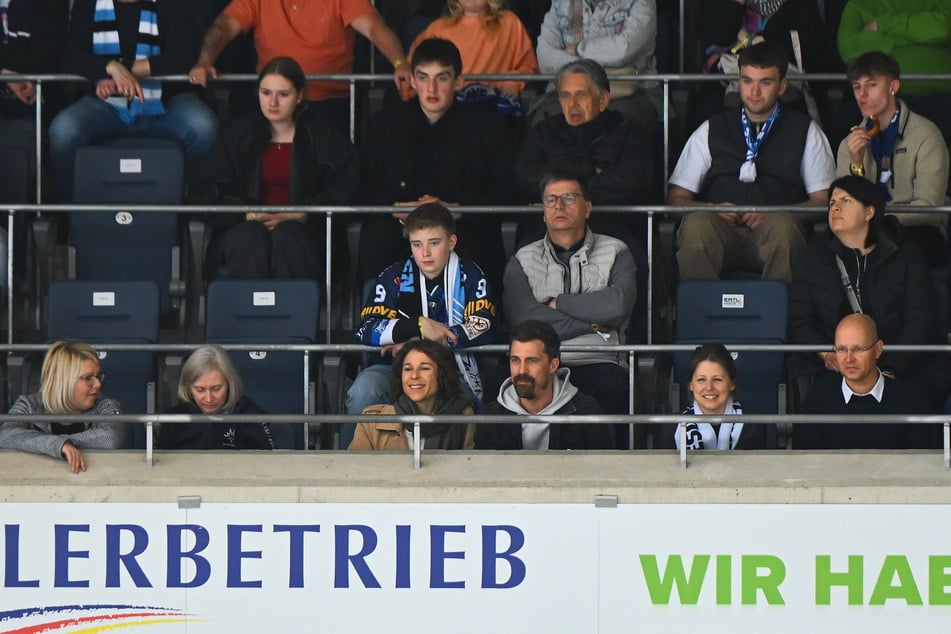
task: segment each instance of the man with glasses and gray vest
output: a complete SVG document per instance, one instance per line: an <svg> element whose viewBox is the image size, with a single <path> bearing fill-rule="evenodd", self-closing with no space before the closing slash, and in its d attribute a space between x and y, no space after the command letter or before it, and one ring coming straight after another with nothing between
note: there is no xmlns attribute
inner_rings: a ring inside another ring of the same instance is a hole
<svg viewBox="0 0 951 634"><path fill-rule="evenodd" d="M635 261L627 246L621 240L592 232L588 226L592 206L584 184L575 177L553 174L542 179L541 188L546 236L520 248L506 266L503 288L503 308L509 323L517 324L529 319L536 319L553 325L563 345L622 345L625 328L636 299ZM622 353L593 351L562 353L560 362L571 369L572 382L583 392L596 399L607 414L629 414L630 400L628 373Z"/></svg>

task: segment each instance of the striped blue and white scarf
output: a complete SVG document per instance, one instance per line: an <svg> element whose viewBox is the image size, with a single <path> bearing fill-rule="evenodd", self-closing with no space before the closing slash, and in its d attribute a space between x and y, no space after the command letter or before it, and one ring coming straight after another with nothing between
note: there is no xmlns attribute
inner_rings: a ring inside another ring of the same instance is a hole
<svg viewBox="0 0 951 634"><path fill-rule="evenodd" d="M464 309L466 304L465 289L460 259L455 252L451 252L443 274L442 284L445 315L448 319L446 325L450 327L465 323ZM400 280L400 295L408 295L407 301L418 301L420 314L426 317L437 317L430 314L429 301L430 294L425 276L420 273L413 259L409 257L404 266ZM475 355L455 349L454 354L460 374L476 398L476 411L481 410L483 390L481 378ZM403 314L411 314L410 310L404 310Z"/></svg>
<svg viewBox="0 0 951 634"><path fill-rule="evenodd" d="M97 0L94 15L93 38L93 54L105 56L120 56L120 46L114 0ZM161 82L150 80L139 80L144 96L144 103L136 98L130 100L122 96L112 96L107 101L116 108L125 122L130 125L139 115L154 116L166 114L161 100L162 94ZM145 59L161 53L156 5L158 0L140 0L141 7L135 55L135 59Z"/></svg>

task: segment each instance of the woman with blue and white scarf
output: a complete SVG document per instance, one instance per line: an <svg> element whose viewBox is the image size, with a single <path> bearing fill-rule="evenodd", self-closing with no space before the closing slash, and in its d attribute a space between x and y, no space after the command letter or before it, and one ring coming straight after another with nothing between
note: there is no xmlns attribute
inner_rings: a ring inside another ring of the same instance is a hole
<svg viewBox="0 0 951 634"><path fill-rule="evenodd" d="M698 450L707 449L721 450L766 449L766 433L762 424L726 423L713 424L702 421L702 415L742 415L742 405L734 399L736 384L736 368L730 352L721 343L708 343L696 348L689 361L686 375L689 381L689 389L693 397L693 403L684 410L685 415L701 417L689 420L686 424L686 441L688 449ZM681 444L679 424L674 431L675 446L679 449Z"/></svg>
<svg viewBox="0 0 951 634"><path fill-rule="evenodd" d="M158 137L180 141L186 153L187 173L191 173L211 147L217 135L217 117L187 83L164 83L148 79L154 76L186 74L197 53L201 35L196 29L186 0L75 0L62 68L63 72L82 75L95 84L95 96L87 96L63 111L53 121L49 129L51 159L60 199L64 202L72 199L73 164L76 151L82 146L124 136Z"/></svg>

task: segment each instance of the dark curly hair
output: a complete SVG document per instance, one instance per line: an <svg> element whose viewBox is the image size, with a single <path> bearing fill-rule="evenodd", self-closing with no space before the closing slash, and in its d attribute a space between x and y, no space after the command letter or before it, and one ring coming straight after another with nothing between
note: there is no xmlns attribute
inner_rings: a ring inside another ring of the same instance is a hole
<svg viewBox="0 0 951 634"><path fill-rule="evenodd" d="M437 400L442 402L463 397L462 386L453 354L447 347L435 342L427 340L413 340L406 343L394 357L390 386L390 399L393 403L403 394L402 375L402 367L406 357L411 351L420 351L433 361L437 369L437 381L438 389Z"/></svg>

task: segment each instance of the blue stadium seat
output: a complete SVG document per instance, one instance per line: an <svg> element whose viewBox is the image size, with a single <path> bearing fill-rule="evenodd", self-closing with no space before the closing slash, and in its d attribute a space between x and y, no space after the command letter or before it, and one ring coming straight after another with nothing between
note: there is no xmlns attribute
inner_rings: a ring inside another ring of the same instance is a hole
<svg viewBox="0 0 951 634"><path fill-rule="evenodd" d="M316 342L319 324L320 290L315 280L243 280L221 279L209 283L207 295L206 338L208 343L226 344L230 343L307 344ZM231 351L231 357L244 382L245 393L267 413L278 414L311 413L313 408L310 385L311 357L307 352L285 351ZM307 425L289 424L271 425L275 446L284 449L306 449Z"/></svg>
<svg viewBox="0 0 951 634"><path fill-rule="evenodd" d="M49 342L60 340L83 341L95 345L103 343L147 344L157 343L159 334L159 291L151 281L125 282L58 281L51 284L47 304L47 338ZM125 413L138 414L155 413L157 367L154 353L139 351L99 351L102 370L107 376L102 389L102 393L119 401ZM134 424L129 435L129 448L145 449L145 426Z"/></svg>
<svg viewBox="0 0 951 634"><path fill-rule="evenodd" d="M171 212L148 212L136 213L121 211L114 213L90 212L70 213L70 278L115 281L152 280L159 288L163 315L178 306L180 297L184 295L181 271L181 242L178 214ZM179 144L167 140L133 138L114 143L80 148L76 155L74 202L80 204L180 204L184 197L184 153Z"/></svg>
<svg viewBox="0 0 951 634"><path fill-rule="evenodd" d="M782 281L743 280L684 280L678 286L676 297L675 344L723 343L729 348L731 344L784 344L787 336L787 287ZM737 398L743 405L745 414L780 414L786 412L785 356L783 352L739 352L731 350L737 367ZM691 352L674 353L670 411L677 414L689 403L690 395L684 374ZM771 425L767 430L769 447L776 443L776 427Z"/></svg>

